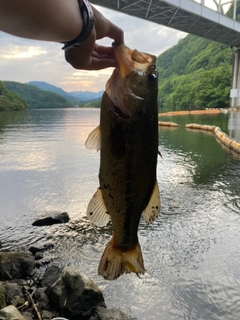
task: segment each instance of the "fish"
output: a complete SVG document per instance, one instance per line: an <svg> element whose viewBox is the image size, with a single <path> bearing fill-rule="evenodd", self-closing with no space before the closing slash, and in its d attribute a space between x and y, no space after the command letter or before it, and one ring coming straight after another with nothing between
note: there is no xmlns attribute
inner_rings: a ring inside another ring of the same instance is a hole
<svg viewBox="0 0 240 320"><path fill-rule="evenodd" d="M104 226L111 220L113 234L104 251L99 263L98 272L104 279L113 280L126 273L132 272L139 276L145 272L144 262L138 238L138 227L142 213L147 224L152 223L160 213L160 194L156 174L158 150L158 107L157 103L158 87L158 74L156 66L156 56L131 49L124 44L113 43L114 54L118 63L107 83L102 97L100 119L100 125L90 133L85 144L87 148L100 150L99 188L93 196L88 205L86 214L90 221L98 226Z"/></svg>

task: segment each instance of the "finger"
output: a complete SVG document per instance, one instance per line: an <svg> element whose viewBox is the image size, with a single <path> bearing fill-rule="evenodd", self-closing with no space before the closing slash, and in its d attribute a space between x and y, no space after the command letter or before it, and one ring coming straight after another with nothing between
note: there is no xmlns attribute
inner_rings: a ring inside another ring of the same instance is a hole
<svg viewBox="0 0 240 320"><path fill-rule="evenodd" d="M114 54L114 50L113 47L107 46L108 47L99 45L96 44L94 50L96 52L100 54L112 55Z"/></svg>
<svg viewBox="0 0 240 320"><path fill-rule="evenodd" d="M124 35L123 30L115 25L110 21L109 22L109 26L108 31L106 35L106 37L108 37L114 40L118 43L120 44L124 43Z"/></svg>
<svg viewBox="0 0 240 320"><path fill-rule="evenodd" d="M111 67L116 67L117 65L117 64L116 60L112 59L100 59L93 57L92 56L92 60L90 66L89 65L88 70L99 70Z"/></svg>

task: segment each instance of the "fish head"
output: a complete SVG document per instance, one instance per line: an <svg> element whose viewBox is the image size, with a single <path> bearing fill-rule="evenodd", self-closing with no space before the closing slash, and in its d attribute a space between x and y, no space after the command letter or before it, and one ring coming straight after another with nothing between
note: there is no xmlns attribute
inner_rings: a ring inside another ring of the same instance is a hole
<svg viewBox="0 0 240 320"><path fill-rule="evenodd" d="M114 70L112 75L106 85L106 91L112 103L112 113L123 121L130 122L136 121L145 114L151 100L155 103L157 95L158 81L158 75L156 65L156 56L141 52L135 49L133 50L122 44L113 43L115 57L118 63L118 67Z"/></svg>

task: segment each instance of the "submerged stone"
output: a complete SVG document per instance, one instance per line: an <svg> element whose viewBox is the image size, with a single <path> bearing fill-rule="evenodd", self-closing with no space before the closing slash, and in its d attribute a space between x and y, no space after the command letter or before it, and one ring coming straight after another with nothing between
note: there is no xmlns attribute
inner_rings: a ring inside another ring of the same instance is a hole
<svg viewBox="0 0 240 320"><path fill-rule="evenodd" d="M62 212L64 213L56 213L44 218L39 219L32 223L33 226L49 226L55 224L66 223L70 220L69 216L67 212Z"/></svg>

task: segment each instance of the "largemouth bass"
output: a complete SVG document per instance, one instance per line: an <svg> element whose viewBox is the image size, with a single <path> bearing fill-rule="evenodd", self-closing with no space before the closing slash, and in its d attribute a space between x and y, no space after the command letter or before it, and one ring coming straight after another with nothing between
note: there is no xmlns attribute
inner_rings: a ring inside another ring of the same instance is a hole
<svg viewBox="0 0 240 320"><path fill-rule="evenodd" d="M160 210L160 198L156 174L156 170L158 150L158 113L157 104L158 82L155 56L130 49L124 45L113 44L115 55L119 65L114 71L106 85L106 89L102 98L100 124L89 136L86 142L86 147L90 149L96 148L100 150L100 168L99 177L100 187L94 195L87 208L87 215L92 222L100 226L107 224L111 219L113 232L112 238L107 245L99 263L98 274L109 280L115 279L126 272L133 272L137 274L144 274L145 270L140 246L137 234L140 218L142 213L147 223L152 223L158 215Z"/></svg>

